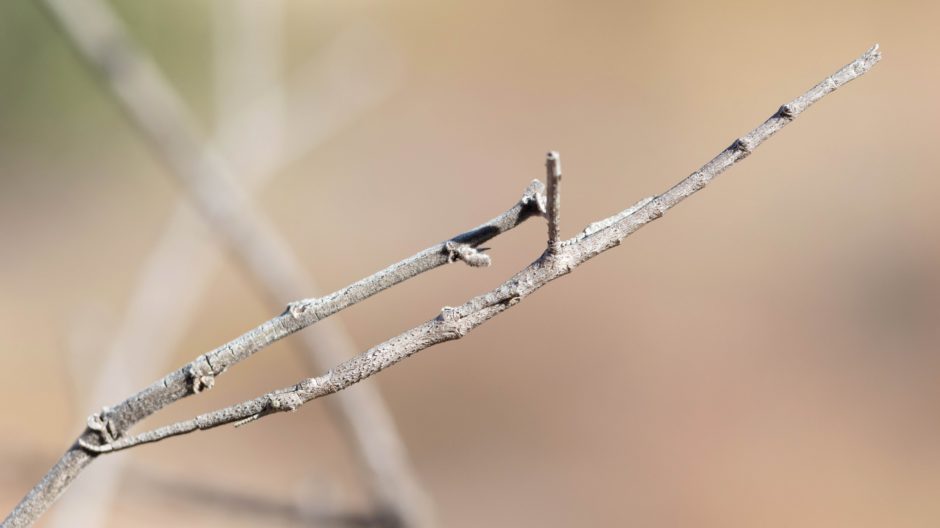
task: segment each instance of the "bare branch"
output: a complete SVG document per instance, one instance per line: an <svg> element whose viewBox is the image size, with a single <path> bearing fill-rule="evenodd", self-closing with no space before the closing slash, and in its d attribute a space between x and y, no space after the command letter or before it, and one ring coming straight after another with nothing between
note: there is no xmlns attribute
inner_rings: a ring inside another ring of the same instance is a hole
<svg viewBox="0 0 940 528"><path fill-rule="evenodd" d="M439 316L367 351L343 363L321 376L304 380L293 386L277 390L257 398L133 436L121 438L109 444L88 447L102 453L119 450L229 423L243 423L276 413L293 411L311 400L340 391L422 350L437 344L461 338L478 326L519 302L541 287L568 273L581 264L601 253L619 245L629 235L658 218L681 201L702 189L713 179L732 165L748 156L754 149L785 126L812 104L841 86L867 72L881 57L877 44L860 57L794 100L784 105L761 125L739 139L702 167L664 193L650 200L645 200L629 214L622 213L593 224L578 235L560 243L557 251L546 250L541 257L491 292L476 297L456 308L445 307Z"/></svg>
<svg viewBox="0 0 940 528"><path fill-rule="evenodd" d="M558 152L554 151L550 151L546 157L547 206L548 230L548 247L551 252L557 252L558 248L559 238L560 202L560 183L562 175L560 157Z"/></svg>

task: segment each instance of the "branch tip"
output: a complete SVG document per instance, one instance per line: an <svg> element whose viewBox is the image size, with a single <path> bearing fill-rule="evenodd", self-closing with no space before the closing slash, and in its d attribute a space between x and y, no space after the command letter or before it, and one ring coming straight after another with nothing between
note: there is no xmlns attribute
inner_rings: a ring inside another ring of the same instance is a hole
<svg viewBox="0 0 940 528"><path fill-rule="evenodd" d="M560 179L562 175L561 171L560 156L557 151L549 151L546 156L547 160L547 164L550 168L549 173L549 177L552 178Z"/></svg>

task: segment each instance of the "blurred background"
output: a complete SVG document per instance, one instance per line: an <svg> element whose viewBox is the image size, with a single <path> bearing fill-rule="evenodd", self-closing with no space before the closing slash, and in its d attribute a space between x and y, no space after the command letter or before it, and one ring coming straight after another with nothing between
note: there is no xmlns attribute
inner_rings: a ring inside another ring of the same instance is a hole
<svg viewBox="0 0 940 528"><path fill-rule="evenodd" d="M218 141L255 199L323 291L297 291L296 298L325 294L499 214L514 203L530 180L543 177L545 150L560 150L564 167L562 233L565 237L675 183L790 100L879 42L885 58L872 72L827 98L714 184L611 251L459 341L432 348L365 382L381 388L441 526L936 526L940 521L940 354L940 183L937 2L659 2L199 1L129 2L108 3L183 98L205 136ZM278 313L256 281L188 209L186 192L37 3L16 0L0 3L0 508L7 513L84 428L85 417ZM239 429L225 427L105 457L87 469L65 498L96 495L95 475L121 463L117 484L99 512L60 502L38 526L292 526L317 524L304 511L368 509L368 485L347 442L320 401ZM491 243L492 267L447 266L410 281L337 315L362 351L506 280L541 253L545 223L535 218ZM142 424L155 426L242 400L320 372L301 360L294 335L232 369L209 393L179 403ZM125 363L112 384L100 377L114 356Z"/></svg>

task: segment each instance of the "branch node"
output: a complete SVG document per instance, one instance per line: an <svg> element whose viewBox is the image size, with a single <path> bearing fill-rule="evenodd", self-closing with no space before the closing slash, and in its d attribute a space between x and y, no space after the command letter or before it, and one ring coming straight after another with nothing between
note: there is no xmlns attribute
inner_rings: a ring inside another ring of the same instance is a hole
<svg viewBox="0 0 940 528"><path fill-rule="evenodd" d="M112 450L111 444L121 435L112 418L112 410L108 407L103 407L100 411L91 415L87 419L87 428L98 435L100 442L96 444L91 443L81 436L78 440L78 444L89 453L99 454L108 452Z"/></svg>
<svg viewBox="0 0 940 528"><path fill-rule="evenodd" d="M453 262L460 260L472 267L488 267L491 263L491 257L482 252L489 248L476 248L468 244L449 241L445 243L445 250L448 255L448 262Z"/></svg>
<svg viewBox="0 0 940 528"><path fill-rule="evenodd" d="M275 412L292 412L304 404L304 400L300 395L293 391L289 392L269 395L268 407Z"/></svg>
<svg viewBox="0 0 940 528"><path fill-rule="evenodd" d="M215 378L215 373L208 361L205 355L199 357L189 365L188 372L190 380L192 392L197 394L205 390L209 390L214 386Z"/></svg>
<svg viewBox="0 0 940 528"><path fill-rule="evenodd" d="M734 141L731 147L734 150L736 150L742 153L746 156L750 154L753 150L753 145L749 139L745 136L742 136Z"/></svg>
<svg viewBox="0 0 940 528"><path fill-rule="evenodd" d="M796 116L796 112L792 104L793 103L787 103L779 107L777 114L780 117L788 120L792 120Z"/></svg>
<svg viewBox="0 0 940 528"><path fill-rule="evenodd" d="M233 426L237 428L257 420L265 416L279 412L293 412L305 403L303 398L294 391L289 392L272 394L267 395L267 401L264 407L260 412L234 422Z"/></svg>
<svg viewBox="0 0 940 528"><path fill-rule="evenodd" d="M240 427L249 423L257 420L261 418L265 413L261 412L248 417L234 422L233 425L236 428Z"/></svg>
<svg viewBox="0 0 940 528"><path fill-rule="evenodd" d="M537 179L531 182L527 188L521 200L522 205L533 205L540 215L544 215L547 214L547 201L545 193L545 186Z"/></svg>
<svg viewBox="0 0 940 528"><path fill-rule="evenodd" d="M459 314L457 308L446 306L441 309L441 313L440 317L443 322L448 323L453 323L459 320Z"/></svg>
<svg viewBox="0 0 940 528"><path fill-rule="evenodd" d="M664 215L666 207L664 204L655 201L655 199L650 203L652 204L650 210L649 216L650 220L655 220L660 218Z"/></svg>
<svg viewBox="0 0 940 528"><path fill-rule="evenodd" d="M101 438L103 444L107 444L112 442L120 436L120 434L112 419L112 410L108 407L103 407L100 411L89 416L87 420L87 425L88 429L97 432Z"/></svg>
<svg viewBox="0 0 940 528"><path fill-rule="evenodd" d="M286 311L296 320L301 319L307 311L311 304L306 300L297 301L289 303Z"/></svg>

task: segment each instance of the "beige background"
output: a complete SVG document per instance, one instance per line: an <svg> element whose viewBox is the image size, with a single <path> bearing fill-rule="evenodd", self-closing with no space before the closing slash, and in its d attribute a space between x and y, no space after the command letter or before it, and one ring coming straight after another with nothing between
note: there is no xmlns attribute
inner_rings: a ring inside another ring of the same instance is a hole
<svg viewBox="0 0 940 528"><path fill-rule="evenodd" d="M633 238L460 341L430 349L374 379L388 399L425 485L431 490L443 526L925 527L940 524L940 355L940 209L937 205L940 55L937 2L289 2L287 6L289 71L351 24L369 28L395 44L405 69L398 91L278 175L257 197L321 284L330 291L497 214L515 200L530 179L542 177L544 151L560 149L565 167L563 229L565 235L673 184L792 98L879 41L885 57L872 73L828 98L710 187ZM0 510L7 511L62 452L94 409L79 407L143 265L181 191L32 3L16 0L0 4ZM276 525L275 519L218 507L171 487L206 485L263 499L291 496L353 507L363 499L354 466L322 405L239 429L224 428L127 452L132 464L110 526L155 526L183 512L186 526ZM451 265L396 288L340 315L363 350L505 279L541 253L545 228L535 220L493 243L494 266L483 270ZM210 11L206 2L116 3L119 11L209 127L212 123ZM166 372L273 314L241 269L229 261L215 277L182 346L161 369ZM211 394L166 411L147 423L161 423L288 384L309 374L287 340L234 369ZM75 358L76 332L85 346Z"/></svg>

